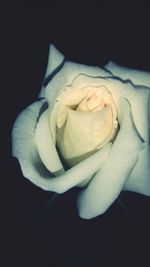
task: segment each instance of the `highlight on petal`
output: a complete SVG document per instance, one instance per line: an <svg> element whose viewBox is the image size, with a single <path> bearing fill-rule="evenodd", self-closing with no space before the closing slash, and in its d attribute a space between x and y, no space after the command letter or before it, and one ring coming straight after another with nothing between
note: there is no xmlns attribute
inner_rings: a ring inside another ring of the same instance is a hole
<svg viewBox="0 0 150 267"><path fill-rule="evenodd" d="M121 66L111 61L103 67L107 68L105 69L111 72L114 76L118 76L118 77L123 79L125 80L129 80L129 79L136 85L142 85L150 87L150 72L145 71L141 70L133 69L126 67Z"/></svg>
<svg viewBox="0 0 150 267"><path fill-rule="evenodd" d="M98 171L89 184L87 188L82 191L79 195L77 203L80 217L87 219L95 217L101 214L106 211L115 200L118 196L123 188L135 166L138 160L140 152L144 147L142 141L135 128L132 119L130 107L129 103L123 97L120 104L121 108L119 115L120 130L116 139L113 145L108 159L100 171Z"/></svg>

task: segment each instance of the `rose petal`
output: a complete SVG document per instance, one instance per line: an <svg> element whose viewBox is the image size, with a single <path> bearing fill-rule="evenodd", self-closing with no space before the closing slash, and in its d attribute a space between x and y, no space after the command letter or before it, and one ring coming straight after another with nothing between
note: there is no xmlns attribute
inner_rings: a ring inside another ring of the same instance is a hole
<svg viewBox="0 0 150 267"><path fill-rule="evenodd" d="M55 48L55 46L51 44L49 48L49 53L47 66L45 74L45 78L46 78L51 74L52 74L53 71L56 70L57 67L60 66L64 59L64 55L59 51ZM43 86L40 92L39 97L44 97L44 93L45 89Z"/></svg>
<svg viewBox="0 0 150 267"><path fill-rule="evenodd" d="M96 112L87 112L89 113L75 111L73 110L68 110L68 114L66 123L64 128L58 129L57 134L57 143L60 150L61 154L70 166L72 166L79 163L82 159L87 157L87 153L94 153L97 149L110 141L112 134L112 115L110 106ZM78 124L81 127L77 127Z"/></svg>
<svg viewBox="0 0 150 267"><path fill-rule="evenodd" d="M143 149L142 142L134 126L131 115L129 103L125 100L122 99L120 104L122 108L119 114L120 130L116 139L112 147L110 155L106 164L102 168L95 176L92 180L87 188L81 192L78 198L78 205L79 213L82 218L89 219L99 215L106 211L109 207L115 200L117 198L135 166L138 160L140 150Z"/></svg>
<svg viewBox="0 0 150 267"><path fill-rule="evenodd" d="M119 114L120 104L120 97L124 97L125 98L130 102L131 106L132 116L134 121L135 127L136 125L137 130L143 139L146 140L148 136L148 132L147 131L149 123L148 112L149 108L148 105L148 101L150 93L150 88L143 86L135 86L129 81L120 81L120 80L113 77L108 77L104 78L97 78L95 82L97 83L104 84L108 89L115 103L118 114ZM90 81L91 77L89 78L88 76L87 80L87 84Z"/></svg>
<svg viewBox="0 0 150 267"><path fill-rule="evenodd" d="M42 161L48 170L53 173L62 173L63 171L63 167L60 160L54 143L53 142L50 129L49 120L49 110L46 110L46 111L42 113L36 126L35 133L35 139L39 155Z"/></svg>
<svg viewBox="0 0 150 267"><path fill-rule="evenodd" d="M51 44L49 50L48 62L46 71L45 76L46 77L50 74L62 63L64 59L64 55L57 49L56 49L54 45Z"/></svg>
<svg viewBox="0 0 150 267"><path fill-rule="evenodd" d="M126 83L123 83L119 81L116 81L112 79L108 79L110 83L110 84L109 88L112 94L113 98L117 97L115 92L118 90L118 93L121 92L121 95L125 97L130 102L131 106L132 115L134 123L138 131L142 138L146 141L148 137L148 127L149 123L148 112L148 101L150 93L150 92L149 88L145 87L139 86L134 87L130 82ZM119 112L119 105L117 105L118 114Z"/></svg>
<svg viewBox="0 0 150 267"><path fill-rule="evenodd" d="M55 176L51 173L45 168L38 155L38 152L36 147L34 134L37 121L39 114L45 100L41 100L32 104L23 111L20 114L15 122L13 129L12 136L12 145L13 150L12 152L13 156L17 158L21 166L22 171L23 175L36 185L46 190L47 186L48 178Z"/></svg>
<svg viewBox="0 0 150 267"><path fill-rule="evenodd" d="M141 95L142 107L140 107L140 115L139 119L141 119L141 128L143 128L143 134L145 142L145 148L140 154L138 163L131 174L124 188L124 190L133 191L144 194L145 195L150 196L150 151L149 132L149 117L150 111L149 113L150 107L150 97L147 97L147 94L144 94L144 92L141 88Z"/></svg>
<svg viewBox="0 0 150 267"><path fill-rule="evenodd" d="M110 78L111 74L105 70L101 69L102 68L96 67L88 66L71 62L66 62L64 65L64 66L55 76L51 81L46 87L45 89L45 93L44 97L48 100L51 107L52 109L55 103L56 97L56 96L62 92L66 86L71 84L74 79L81 74L84 74L88 76L92 76L96 77L101 76L105 77L109 76Z"/></svg>
<svg viewBox="0 0 150 267"><path fill-rule="evenodd" d="M146 196L150 196L150 147L149 143L147 143L145 144L145 148L140 154L138 163L135 167L128 180L123 189L123 190L127 191L131 191L146 195Z"/></svg>
<svg viewBox="0 0 150 267"><path fill-rule="evenodd" d="M114 75L125 80L128 79L126 80L130 79L134 84L147 86L150 87L150 73L146 71L139 70L133 69L131 69L127 67L123 67L111 61L109 63L104 66L107 70L108 70Z"/></svg>

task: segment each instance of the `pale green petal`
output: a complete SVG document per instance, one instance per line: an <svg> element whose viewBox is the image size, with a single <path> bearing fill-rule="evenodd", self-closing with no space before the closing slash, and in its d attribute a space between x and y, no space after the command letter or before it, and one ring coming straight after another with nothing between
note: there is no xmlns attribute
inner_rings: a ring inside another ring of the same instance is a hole
<svg viewBox="0 0 150 267"><path fill-rule="evenodd" d="M51 44L49 48L49 50L48 61L46 70L45 75L44 77L46 78L47 77L62 63L64 59L64 55L58 50L56 49L54 45ZM39 97L44 97L44 90L45 90L43 86L39 95Z"/></svg>
<svg viewBox="0 0 150 267"><path fill-rule="evenodd" d="M55 46L51 44L49 50L48 62L46 71L45 76L46 77L52 73L63 61L64 60L64 56L58 49L57 50Z"/></svg>
<svg viewBox="0 0 150 267"><path fill-rule="evenodd" d="M138 163L131 174L128 181L127 182L124 187L123 190L127 191L131 191L146 195L146 196L150 196L150 147L149 143L145 143L145 148L140 154Z"/></svg>
<svg viewBox="0 0 150 267"><path fill-rule="evenodd" d="M46 190L51 190L58 193L63 193L72 188L76 186L84 186L93 176L98 170L100 170L106 161L110 153L112 144L108 143L107 145L91 156L84 160L67 171L63 174L49 180L49 185Z"/></svg>
<svg viewBox="0 0 150 267"><path fill-rule="evenodd" d="M119 100L120 102L120 97L124 97L125 98L130 102L131 106L132 115L134 123L137 129L137 130L144 140L148 139L147 131L149 123L148 120L148 101L150 92L149 88L142 86L136 86L136 87L129 82L121 81L114 78L106 78L105 80L105 84L111 93L117 108L117 109L119 115L120 105Z"/></svg>
<svg viewBox="0 0 150 267"><path fill-rule="evenodd" d="M140 111L140 117L139 117L141 125L141 128L143 128L143 134L145 142L145 149L141 151L138 163L131 174L129 179L124 188L124 190L134 191L145 195L150 196L150 151L149 132L149 127L150 123L149 119L150 111L150 97L146 97L146 93L144 96L144 92L141 88L141 100L143 104L142 107L139 107Z"/></svg>
<svg viewBox="0 0 150 267"><path fill-rule="evenodd" d="M39 157L35 142L35 129L40 112L41 109L43 105L44 101L43 100L34 103L26 108L25 110L21 112L16 121L13 128L12 137L13 156L17 158L21 166L21 167L24 177L28 178L31 182L40 187L46 190L47 186L48 178L55 176L47 170L44 166Z"/></svg>
<svg viewBox="0 0 150 267"><path fill-rule="evenodd" d="M80 193L78 200L78 205L79 213L82 218L89 219L99 215L106 211L115 200L118 196L123 188L129 177L131 173L138 161L140 151L144 148L141 140L134 126L131 115L130 107L127 101L122 99L120 104L122 108L119 115L120 130L116 139L112 147L112 149L107 162L106 163L99 172L97 172L95 176L89 184L87 188Z"/></svg>
<svg viewBox="0 0 150 267"><path fill-rule="evenodd" d="M131 80L134 84L147 86L150 87L150 72L141 70L133 69L129 69L131 68L121 66L111 61L106 65L105 64L105 68L113 74L113 75L117 76L122 79L127 80Z"/></svg>

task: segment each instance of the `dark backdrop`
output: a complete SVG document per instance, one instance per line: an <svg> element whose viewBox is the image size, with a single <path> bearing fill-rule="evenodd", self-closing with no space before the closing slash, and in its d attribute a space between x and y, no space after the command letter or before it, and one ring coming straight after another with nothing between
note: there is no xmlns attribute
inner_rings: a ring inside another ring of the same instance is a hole
<svg viewBox="0 0 150 267"><path fill-rule="evenodd" d="M52 193L43 191L32 184L22 176L18 162L11 155L11 130L16 117L26 106L35 101L41 87L47 61L49 44L53 43L65 56L74 61L87 64L102 66L111 59L123 65L131 67L150 71L150 42L149 38L150 16L150 8L144 4L128 5L100 2L96 4L60 3L56 1L52 3L33 1L10 1L1 7L1 53L2 72L1 81L1 103L0 107L2 131L1 143L2 151L1 182L6 185L1 187L4 194L2 205L4 209L4 225L3 229L6 253L5 265L16 267L16 266L69 267L80 266L84 267L115 266L136 266L137 262L142 266L146 266L149 253L148 243L150 236L149 228L150 222L150 198L138 194L125 192L120 195L120 200L125 204L124 208L116 201L105 214L88 221L80 219L77 214L75 200L79 189L73 189L58 197L48 208L43 208L51 197Z"/></svg>

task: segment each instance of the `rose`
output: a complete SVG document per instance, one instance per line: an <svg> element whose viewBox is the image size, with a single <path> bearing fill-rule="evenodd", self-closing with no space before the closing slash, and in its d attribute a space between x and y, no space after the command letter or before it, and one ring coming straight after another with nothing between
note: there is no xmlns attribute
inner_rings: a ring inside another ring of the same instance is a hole
<svg viewBox="0 0 150 267"><path fill-rule="evenodd" d="M24 176L36 185L46 190L62 193L75 186L79 186L84 187L80 193L77 200L77 205L80 217L88 219L101 214L108 209L118 196L122 190L134 191L149 196L150 194L150 169L149 164L150 160L149 145L149 97L150 75L148 72L133 70L119 66L111 62L102 68L83 65L71 62L65 61L64 56L51 44L48 64L42 89L39 96L39 100L28 107L19 115L14 125L12 134L13 154L19 161Z"/></svg>

